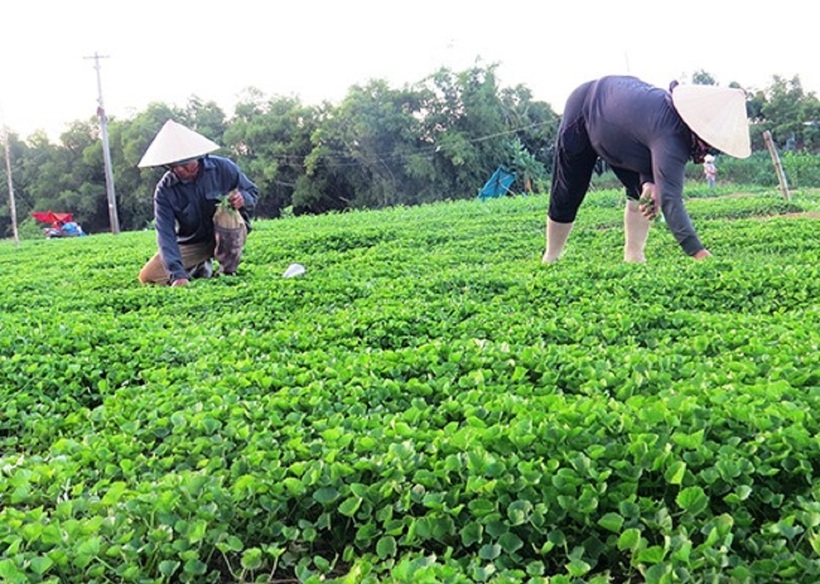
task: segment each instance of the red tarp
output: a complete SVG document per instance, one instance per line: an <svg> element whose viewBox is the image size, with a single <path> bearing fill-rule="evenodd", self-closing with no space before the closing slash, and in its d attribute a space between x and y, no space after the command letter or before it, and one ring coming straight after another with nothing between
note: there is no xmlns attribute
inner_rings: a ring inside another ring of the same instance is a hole
<svg viewBox="0 0 820 584"><path fill-rule="evenodd" d="M31 215L37 220L46 223L53 224L56 222L63 223L73 221L73 215L70 213L58 213L51 211L46 212L32 212Z"/></svg>

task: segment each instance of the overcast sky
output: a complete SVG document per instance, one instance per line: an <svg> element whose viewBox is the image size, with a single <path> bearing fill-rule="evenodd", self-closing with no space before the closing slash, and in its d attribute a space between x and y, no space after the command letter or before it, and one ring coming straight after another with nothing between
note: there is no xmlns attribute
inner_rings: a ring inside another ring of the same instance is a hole
<svg viewBox="0 0 820 584"><path fill-rule="evenodd" d="M475 65L499 64L497 72L502 87L523 84L560 114L568 94L580 83L602 75L629 73L666 88L671 80L689 81L693 72L706 70L723 86L735 81L749 90L768 86L775 74L790 79L798 74L805 90L820 94L816 15L809 3L786 0L760 5L738 0L684 3L659 0L504 0L496 2L451 0L400 2L365 0L232 0L222 3L185 0L15 0L0 7L0 114L8 129L24 138L40 128L56 139L72 122L93 118L99 101L94 53L106 57L99 61L103 101L109 116L124 120L155 102L184 106L192 95L218 103L229 117L244 88L256 87L268 97L296 96L304 103L339 102L352 85L383 78L396 88L419 81L443 66L459 71Z"/></svg>

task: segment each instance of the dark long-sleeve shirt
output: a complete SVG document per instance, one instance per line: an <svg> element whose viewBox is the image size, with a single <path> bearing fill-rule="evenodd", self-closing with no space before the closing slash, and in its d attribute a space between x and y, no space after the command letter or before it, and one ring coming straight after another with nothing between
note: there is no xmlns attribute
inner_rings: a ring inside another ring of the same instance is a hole
<svg viewBox="0 0 820 584"><path fill-rule="evenodd" d="M215 240L213 217L218 201L237 188L245 201L240 211L250 231L249 218L258 200L258 189L232 160L222 157L210 155L200 159L200 170L195 180L186 183L182 181L171 171L165 173L157 185L154 196L154 211L159 249L165 269L169 272L172 280L190 277L182 263L179 244L191 244Z"/></svg>
<svg viewBox="0 0 820 584"><path fill-rule="evenodd" d="M690 157L692 138L691 130L685 125L673 106L671 96L666 90L652 86L634 77L624 76L609 76L590 83L582 108L591 145L602 159L614 168L625 169L639 174L641 183L649 181L656 185L665 221L685 253L692 255L703 248L683 203L682 196L686 165Z"/></svg>

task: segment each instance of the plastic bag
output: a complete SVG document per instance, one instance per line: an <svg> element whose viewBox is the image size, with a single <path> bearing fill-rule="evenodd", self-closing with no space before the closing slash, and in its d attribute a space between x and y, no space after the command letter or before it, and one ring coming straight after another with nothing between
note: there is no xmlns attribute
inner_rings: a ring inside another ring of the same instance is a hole
<svg viewBox="0 0 820 584"><path fill-rule="evenodd" d="M247 227L244 220L239 211L231 207L227 197L217 206L213 219L215 231L215 247L214 256L219 265L218 274L231 275L235 273L241 260L242 251L247 238Z"/></svg>
<svg viewBox="0 0 820 584"><path fill-rule="evenodd" d="M298 263L292 263L282 275L282 276L286 278L297 277L303 275L306 271L304 266Z"/></svg>

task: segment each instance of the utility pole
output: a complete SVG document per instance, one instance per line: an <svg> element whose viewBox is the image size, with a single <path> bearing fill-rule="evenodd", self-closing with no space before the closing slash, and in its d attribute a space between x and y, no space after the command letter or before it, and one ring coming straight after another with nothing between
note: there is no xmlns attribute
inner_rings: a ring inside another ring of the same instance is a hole
<svg viewBox="0 0 820 584"><path fill-rule="evenodd" d="M0 125L2 125L2 130L5 153L5 162L7 177L8 188L10 204L10 213L12 224L15 246L19 246L19 236L16 213L16 209L13 186L10 158L10 152L7 129L5 125L4 117L2 115L2 110L0 107Z"/></svg>
<svg viewBox="0 0 820 584"><path fill-rule="evenodd" d="M786 201L791 201L791 195L788 186L788 182L778 153L770 130L763 131L763 137L769 151L778 179L782 195Z"/></svg>
<svg viewBox="0 0 820 584"><path fill-rule="evenodd" d="M120 231L117 209L116 198L107 129L107 117L105 113L103 102L99 60L108 56L101 56L96 53L91 57L84 57L87 59L94 59L97 76L98 94L98 106L97 111L100 121L101 134L103 145L103 150L105 169L105 177L109 211L110 224L112 233L117 235Z"/></svg>

